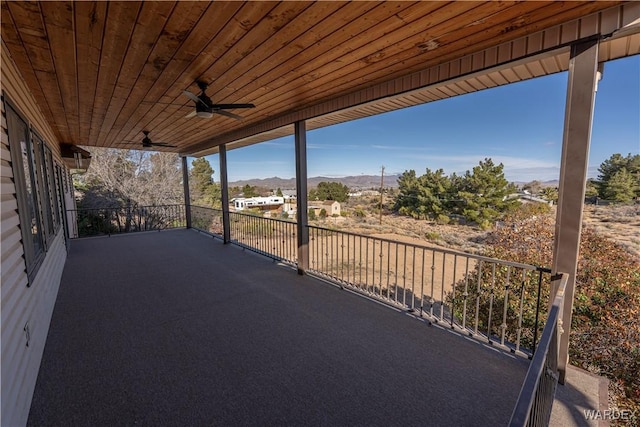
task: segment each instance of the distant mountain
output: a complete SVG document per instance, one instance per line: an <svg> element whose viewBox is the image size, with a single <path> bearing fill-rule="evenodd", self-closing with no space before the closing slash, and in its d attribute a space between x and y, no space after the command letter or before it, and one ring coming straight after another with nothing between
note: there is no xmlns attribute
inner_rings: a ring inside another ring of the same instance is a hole
<svg viewBox="0 0 640 427"><path fill-rule="evenodd" d="M358 176L336 177L325 177L321 176L308 178L308 186L311 188L315 187L321 182L339 182L345 185L351 190L357 190L373 188L380 188L380 176L372 175L360 175ZM295 178L286 179L278 177L270 177L272 178L243 180L230 182L228 186L233 186L242 187L246 185L275 189L279 188L283 190L291 189L295 189ZM387 188L398 188L397 181L400 175L384 175L384 186Z"/></svg>

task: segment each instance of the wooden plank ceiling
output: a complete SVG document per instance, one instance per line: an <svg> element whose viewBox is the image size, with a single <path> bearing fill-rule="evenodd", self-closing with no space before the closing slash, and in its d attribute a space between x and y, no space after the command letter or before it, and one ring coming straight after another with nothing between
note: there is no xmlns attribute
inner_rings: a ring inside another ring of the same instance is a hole
<svg viewBox="0 0 640 427"><path fill-rule="evenodd" d="M149 130L151 139L177 145L163 150L187 153L213 139L268 120L491 47L611 7L621 2L407 2L289 2L208 2L190 1L30 2L2 1L2 39L60 141L80 145L138 149L143 130ZM207 93L215 103L254 103L257 108L229 111L243 116L242 121L216 114L212 118L184 117L196 108L182 91L200 92L195 84L199 79L210 84Z"/></svg>

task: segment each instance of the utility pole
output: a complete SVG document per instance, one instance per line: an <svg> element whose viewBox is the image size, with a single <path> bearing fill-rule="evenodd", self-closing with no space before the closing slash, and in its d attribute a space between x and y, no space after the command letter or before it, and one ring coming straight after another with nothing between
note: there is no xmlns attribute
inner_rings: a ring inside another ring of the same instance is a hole
<svg viewBox="0 0 640 427"><path fill-rule="evenodd" d="M385 167L383 166L385 165L381 166L381 175L380 192L380 196L379 217L379 223L381 226L382 222L382 218L383 198L384 178L384 173Z"/></svg>

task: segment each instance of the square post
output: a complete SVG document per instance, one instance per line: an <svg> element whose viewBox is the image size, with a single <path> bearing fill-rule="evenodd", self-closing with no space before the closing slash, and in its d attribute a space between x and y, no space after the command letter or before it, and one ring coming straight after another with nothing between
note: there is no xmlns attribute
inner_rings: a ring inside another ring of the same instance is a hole
<svg viewBox="0 0 640 427"><path fill-rule="evenodd" d="M230 242L230 226L229 201L227 167L226 146L225 144L219 146L220 179L221 185L222 220L223 224L223 242L226 244Z"/></svg>
<svg viewBox="0 0 640 427"><path fill-rule="evenodd" d="M299 121L295 123L295 145L296 167L296 186L297 208L296 214L297 224L297 264L298 274L302 275L308 269L309 263L309 240L308 217L307 188L307 164L306 141L306 121Z"/></svg>
<svg viewBox="0 0 640 427"><path fill-rule="evenodd" d="M575 43L571 48L567 93L559 187L559 196L556 218L552 268L553 274L566 272L570 275L567 283L561 320L564 331L561 335L558 356L559 382L564 384L567 364L569 359L568 350L578 262L584 200L587 174L589 150L597 79L598 57L598 39L595 38Z"/></svg>
<svg viewBox="0 0 640 427"><path fill-rule="evenodd" d="M190 201L189 178L189 174L187 161L187 157L183 155L182 160L183 186L184 194L185 211L186 221L186 228L192 228L191 208Z"/></svg>

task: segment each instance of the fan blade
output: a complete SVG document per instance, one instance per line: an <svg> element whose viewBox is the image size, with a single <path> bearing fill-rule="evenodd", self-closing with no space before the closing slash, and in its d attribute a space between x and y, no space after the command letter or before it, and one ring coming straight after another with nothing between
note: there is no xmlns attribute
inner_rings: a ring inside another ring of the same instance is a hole
<svg viewBox="0 0 640 427"><path fill-rule="evenodd" d="M151 142L150 145L154 146L171 147L176 148L177 146L166 143L160 142Z"/></svg>
<svg viewBox="0 0 640 427"><path fill-rule="evenodd" d="M185 90L183 93L186 96L196 103L200 103L204 105L206 107L208 107L206 103L205 103L197 96L190 92Z"/></svg>
<svg viewBox="0 0 640 427"><path fill-rule="evenodd" d="M185 118L191 118L196 116L197 114L197 112L196 111L192 111L186 115Z"/></svg>
<svg viewBox="0 0 640 427"><path fill-rule="evenodd" d="M247 104L212 104L211 108L215 110L220 109L227 109L248 108L255 108L254 104L249 103Z"/></svg>
<svg viewBox="0 0 640 427"><path fill-rule="evenodd" d="M214 113L226 116L239 120L243 119L244 118L240 116L226 111L220 110L213 110Z"/></svg>

